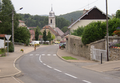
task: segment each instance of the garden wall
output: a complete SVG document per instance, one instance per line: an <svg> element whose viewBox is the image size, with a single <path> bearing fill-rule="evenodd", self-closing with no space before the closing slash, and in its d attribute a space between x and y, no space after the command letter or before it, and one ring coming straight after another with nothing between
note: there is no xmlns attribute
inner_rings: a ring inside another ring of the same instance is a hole
<svg viewBox="0 0 120 83"><path fill-rule="evenodd" d="M68 35L66 42L66 50L71 53L75 55L84 57L91 60L91 46L94 46L96 50L97 49L106 50L106 45L107 47L106 42L106 38L104 39L99 40L86 45L83 45L81 38L81 37L70 35ZM120 58L120 50L116 49L118 50L114 49L111 49L110 47L109 51L110 49L110 60L119 60ZM120 37L118 37L110 36L109 38L110 42L108 43L112 43L118 41L120 38Z"/></svg>

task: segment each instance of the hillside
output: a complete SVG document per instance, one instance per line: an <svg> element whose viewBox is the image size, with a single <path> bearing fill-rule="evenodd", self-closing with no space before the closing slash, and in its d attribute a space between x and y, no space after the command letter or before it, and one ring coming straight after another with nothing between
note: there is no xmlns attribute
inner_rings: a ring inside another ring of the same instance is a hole
<svg viewBox="0 0 120 83"><path fill-rule="evenodd" d="M71 22L71 19L73 19L73 21L77 20L82 14L83 16L83 11L75 11L70 13L69 13L58 16L58 17L62 17Z"/></svg>

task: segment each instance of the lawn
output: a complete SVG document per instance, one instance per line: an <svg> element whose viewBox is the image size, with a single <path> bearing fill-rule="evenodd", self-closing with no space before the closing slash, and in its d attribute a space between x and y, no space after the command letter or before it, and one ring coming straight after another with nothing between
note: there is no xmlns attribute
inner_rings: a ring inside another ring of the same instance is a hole
<svg viewBox="0 0 120 83"><path fill-rule="evenodd" d="M66 60L77 60L77 59L70 56L65 56L61 57L64 58Z"/></svg>

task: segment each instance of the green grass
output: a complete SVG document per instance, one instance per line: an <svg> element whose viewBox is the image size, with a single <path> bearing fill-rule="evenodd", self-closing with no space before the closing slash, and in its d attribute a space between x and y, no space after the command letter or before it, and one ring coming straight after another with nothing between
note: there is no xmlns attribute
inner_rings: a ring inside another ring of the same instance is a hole
<svg viewBox="0 0 120 83"><path fill-rule="evenodd" d="M2 54L1 50L0 49L0 54Z"/></svg>
<svg viewBox="0 0 120 83"><path fill-rule="evenodd" d="M66 60L77 60L77 59L70 56L65 56L61 57L64 58Z"/></svg>

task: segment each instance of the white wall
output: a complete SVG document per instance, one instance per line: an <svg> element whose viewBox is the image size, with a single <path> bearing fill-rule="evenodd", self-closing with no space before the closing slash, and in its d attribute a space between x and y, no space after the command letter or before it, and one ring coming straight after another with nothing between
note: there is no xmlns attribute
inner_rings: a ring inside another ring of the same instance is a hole
<svg viewBox="0 0 120 83"><path fill-rule="evenodd" d="M4 48L4 40L0 39L0 48Z"/></svg>
<svg viewBox="0 0 120 83"><path fill-rule="evenodd" d="M92 22L103 21L101 22L106 21L105 19L101 20L103 19L98 20L100 19L97 20L81 20L79 21L71 27L70 32L72 32L72 31L77 29L78 27L79 25L79 27L88 25L88 24Z"/></svg>

